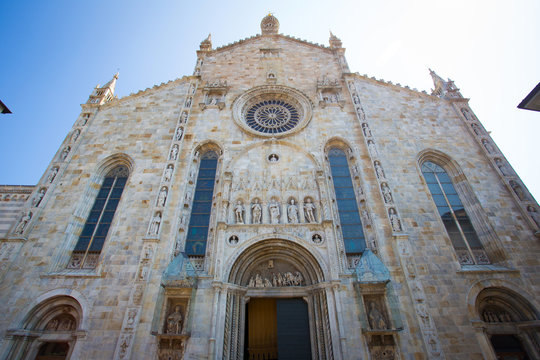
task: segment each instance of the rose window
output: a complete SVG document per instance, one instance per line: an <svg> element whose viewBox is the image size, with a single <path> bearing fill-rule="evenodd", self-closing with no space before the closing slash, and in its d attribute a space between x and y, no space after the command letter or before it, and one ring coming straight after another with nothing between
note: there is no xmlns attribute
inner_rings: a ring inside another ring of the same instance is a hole
<svg viewBox="0 0 540 360"><path fill-rule="evenodd" d="M304 128L309 122L312 116L312 103L304 94L295 89L279 85L266 85L253 88L245 92L239 96L233 101L232 110L233 119L243 130L254 135L263 137L274 138L287 136L297 132Z"/></svg>
<svg viewBox="0 0 540 360"><path fill-rule="evenodd" d="M282 100L265 100L251 106L246 113L246 124L251 128L259 132L270 134L275 133L282 133L291 130L298 124L299 118L298 112L294 106Z"/></svg>

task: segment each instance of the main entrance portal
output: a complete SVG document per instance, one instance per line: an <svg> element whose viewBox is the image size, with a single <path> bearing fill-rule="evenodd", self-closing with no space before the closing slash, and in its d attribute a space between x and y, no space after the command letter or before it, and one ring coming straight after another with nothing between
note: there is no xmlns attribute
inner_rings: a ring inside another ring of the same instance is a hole
<svg viewBox="0 0 540 360"><path fill-rule="evenodd" d="M271 298L253 298L246 306L246 326L244 358L252 360L272 360L276 359L283 360L311 360L311 348L308 309L306 302L300 298L275 299Z"/></svg>
<svg viewBox="0 0 540 360"><path fill-rule="evenodd" d="M335 359L330 320L335 318L335 311L332 285L326 282L320 263L311 252L302 246L289 240L271 238L259 241L243 250L233 264L230 271L226 287L221 296L225 295L223 314L223 347L217 351L217 357L224 360L321 359Z"/></svg>

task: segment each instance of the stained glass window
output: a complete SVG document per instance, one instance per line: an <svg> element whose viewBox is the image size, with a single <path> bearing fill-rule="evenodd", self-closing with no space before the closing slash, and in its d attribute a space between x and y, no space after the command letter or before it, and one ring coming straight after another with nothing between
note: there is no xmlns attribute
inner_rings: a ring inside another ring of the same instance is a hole
<svg viewBox="0 0 540 360"><path fill-rule="evenodd" d="M444 169L440 166L430 161L425 161L422 166L421 169L429 189L447 232L462 264L472 264L476 263L480 264L489 263L480 241L450 178Z"/></svg>
<svg viewBox="0 0 540 360"><path fill-rule="evenodd" d="M340 148L332 148L328 154L336 197L342 233L345 245L346 254L361 254L365 249L365 238L359 214L357 202L355 193L350 173L349 165L345 153Z"/></svg>
<svg viewBox="0 0 540 360"><path fill-rule="evenodd" d="M186 254L190 256L204 256L206 251L206 247L210 218L216 173L218 157L217 153L213 151L209 151L202 155L196 185L186 242L185 249Z"/></svg>

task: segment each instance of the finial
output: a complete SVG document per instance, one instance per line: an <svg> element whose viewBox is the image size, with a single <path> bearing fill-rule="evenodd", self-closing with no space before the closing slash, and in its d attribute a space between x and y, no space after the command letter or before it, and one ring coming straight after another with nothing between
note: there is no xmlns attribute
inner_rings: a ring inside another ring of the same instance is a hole
<svg viewBox="0 0 540 360"><path fill-rule="evenodd" d="M208 51L212 49L211 33L209 33L208 37L200 43L200 50L203 51Z"/></svg>
<svg viewBox="0 0 540 360"><path fill-rule="evenodd" d="M341 40L337 37L330 31L330 36L329 41L331 49L332 48L342 48L342 44Z"/></svg>
<svg viewBox="0 0 540 360"><path fill-rule="evenodd" d="M265 35L278 34L279 28L279 22L276 17L274 17L272 13L269 13L268 15L263 18L260 25L261 27L262 34Z"/></svg>

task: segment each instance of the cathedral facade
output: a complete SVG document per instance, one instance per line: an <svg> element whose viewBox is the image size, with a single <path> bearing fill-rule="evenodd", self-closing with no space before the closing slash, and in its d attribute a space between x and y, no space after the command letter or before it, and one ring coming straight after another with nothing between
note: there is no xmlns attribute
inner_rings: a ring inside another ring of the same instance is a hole
<svg viewBox="0 0 540 360"><path fill-rule="evenodd" d="M201 43L193 74L119 99L113 95L118 75L105 85L96 87L36 187L0 186L0 297L4 309L0 316L1 359L520 359L540 359L540 208L452 82L431 72L435 87L431 94L350 72L341 41L331 33L329 47L279 34L279 21L270 14L261 21L261 34L214 49L210 36Z"/></svg>

